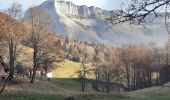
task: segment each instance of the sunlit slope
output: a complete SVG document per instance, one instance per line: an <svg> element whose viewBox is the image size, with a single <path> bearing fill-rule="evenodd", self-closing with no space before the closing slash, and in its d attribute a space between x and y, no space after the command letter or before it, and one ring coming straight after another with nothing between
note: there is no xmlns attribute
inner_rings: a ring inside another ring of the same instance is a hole
<svg viewBox="0 0 170 100"><path fill-rule="evenodd" d="M76 73L79 69L81 65L81 63L71 61L67 60L62 61L64 62L56 63L55 66L57 66L55 70L53 72L53 78L72 78L76 77Z"/></svg>

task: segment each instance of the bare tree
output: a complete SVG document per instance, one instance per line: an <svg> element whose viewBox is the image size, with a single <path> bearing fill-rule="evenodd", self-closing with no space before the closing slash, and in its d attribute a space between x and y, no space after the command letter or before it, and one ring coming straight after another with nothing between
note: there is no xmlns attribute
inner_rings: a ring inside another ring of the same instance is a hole
<svg viewBox="0 0 170 100"><path fill-rule="evenodd" d="M120 52L119 56L123 65L125 68L125 78L127 81L127 90L130 90L130 82L131 78L130 80L131 73L130 75L131 71L132 65L131 67L132 61L132 56L130 55L133 49L133 48L129 46L129 47L124 49L124 48L120 50Z"/></svg>
<svg viewBox="0 0 170 100"><path fill-rule="evenodd" d="M87 77L86 79L87 75L86 77L87 73L87 70L88 72L87 67L84 63L83 61L80 68L79 72L78 70L78 75L80 80L82 92L84 92L86 87L86 83L87 79L86 81Z"/></svg>
<svg viewBox="0 0 170 100"><path fill-rule="evenodd" d="M2 93L8 80L11 80L13 77L14 72L15 68L15 62L17 57L18 49L18 44L22 41L24 34L24 30L25 30L23 26L23 23L17 19L20 19L21 17L21 5L17 3L13 3L9 9L5 12L6 16L5 14L5 18L6 19L2 20L2 25L0 25L1 31L0 30L1 38L2 40L1 45L5 46L9 49L6 50L10 53L8 53L9 59L9 66L8 70L9 74L7 78L6 79L5 83L4 83L0 93ZM4 23L6 24L3 24Z"/></svg>
<svg viewBox="0 0 170 100"><path fill-rule="evenodd" d="M55 62L59 62L64 61L62 60L66 57L65 56L64 52L60 51L62 50L61 47L61 43L57 36L56 35L52 33L48 33L45 39L44 38L43 48L42 45L39 51L41 52L39 56L39 65L45 69L45 74L47 77L46 73L47 75L47 68L51 66L53 66L54 61Z"/></svg>
<svg viewBox="0 0 170 100"><path fill-rule="evenodd" d="M32 7L34 8L30 8L28 17L26 18L28 22L31 26L31 33L28 40L28 47L29 45L32 49L33 47L33 71L31 79L31 84L32 82L33 84L36 73L37 68L41 66L44 66L47 72L47 67L53 63L54 61L58 61L61 60L63 58L60 48L61 50L61 45L60 41L57 37L57 36L52 33L49 33L49 31L51 19L47 11L44 10L38 7ZM62 58L61 59L57 59L60 58Z"/></svg>
<svg viewBox="0 0 170 100"><path fill-rule="evenodd" d="M29 15L27 19L30 24L31 24L31 33L29 39L29 46L31 46L32 47L34 51L33 52L33 72L31 80L31 83L35 82L34 81L35 76L36 74L36 70L38 66L39 68L39 63L41 52L42 47L43 47L45 42L44 41L47 35L45 35L48 29L48 26L50 22L50 18L46 11L42 10L41 8L35 7L34 8L30 8L29 13Z"/></svg>
<svg viewBox="0 0 170 100"><path fill-rule="evenodd" d="M113 24L113 25L122 23L130 21L130 23L135 24L139 24L146 21L148 15L152 15L153 18L156 17L162 16L161 12L164 12L164 10L166 14L165 15L165 20L166 20L168 13L167 9L168 9L170 5L170 1L168 0L131 0L131 2L128 6L127 9L123 9L115 11L113 11L111 12L111 16L105 19L108 21L112 24Z"/></svg>
<svg viewBox="0 0 170 100"><path fill-rule="evenodd" d="M95 80L92 84L93 88L98 91L102 91L99 89L99 86L101 82L101 66L98 64L94 64L94 68L93 71L95 78Z"/></svg>

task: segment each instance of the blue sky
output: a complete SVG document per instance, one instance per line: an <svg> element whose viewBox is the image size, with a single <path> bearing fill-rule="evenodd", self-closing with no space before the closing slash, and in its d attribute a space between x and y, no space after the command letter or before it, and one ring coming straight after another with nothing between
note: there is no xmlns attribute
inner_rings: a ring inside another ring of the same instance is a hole
<svg viewBox="0 0 170 100"><path fill-rule="evenodd" d="M65 0L67 1L71 1L76 4L78 5L82 5L93 6L99 7L103 9L110 10L116 9L120 8L120 6L122 2L127 3L127 0ZM48 0L0 0L0 9L7 9L12 3L16 1L17 2L21 4L22 4L23 9L24 11L28 9L29 7L41 4L43 2Z"/></svg>

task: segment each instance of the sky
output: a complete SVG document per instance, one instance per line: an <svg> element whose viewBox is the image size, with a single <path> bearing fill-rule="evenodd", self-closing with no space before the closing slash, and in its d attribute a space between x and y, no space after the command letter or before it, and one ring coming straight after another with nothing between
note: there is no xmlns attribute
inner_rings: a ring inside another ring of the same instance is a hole
<svg viewBox="0 0 170 100"><path fill-rule="evenodd" d="M119 9L122 2L123 3L127 3L127 0L64 0L67 1L71 1L75 4L79 5L83 5L92 6L99 7L106 10L110 10ZM17 2L21 4L22 4L23 11L24 11L31 7L32 6L34 6L39 5L45 1L48 1L46 0L0 0L0 9L6 9L10 7L10 6L13 2Z"/></svg>

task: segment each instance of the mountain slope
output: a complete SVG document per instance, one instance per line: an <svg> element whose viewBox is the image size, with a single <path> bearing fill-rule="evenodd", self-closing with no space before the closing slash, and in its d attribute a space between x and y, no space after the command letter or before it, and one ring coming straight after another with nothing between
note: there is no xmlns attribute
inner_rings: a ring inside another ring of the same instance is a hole
<svg viewBox="0 0 170 100"><path fill-rule="evenodd" d="M131 26L127 23L121 25L115 26L112 28L108 30L106 29L108 28L105 22L105 18L110 15L110 11L103 10L99 8L95 7L88 7L84 5L82 6L78 6L70 2L64 1L53 0L49 0L41 4L39 7L45 10L47 10L52 19L52 30L50 31L53 31L62 35L66 35L75 39L76 39L93 43L98 43L115 46L119 46L125 43L125 44L130 43L143 43L145 44L151 41L155 41L159 46L162 46L165 42L167 38L167 34L163 20L163 18L158 18L157 21L152 22L154 23L149 23L142 25L135 26ZM26 11L24 19L27 21L27 16L29 15L30 11L29 9L28 11Z"/></svg>

